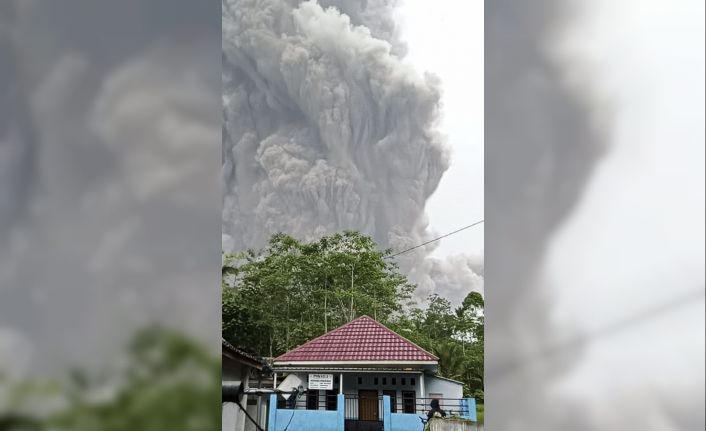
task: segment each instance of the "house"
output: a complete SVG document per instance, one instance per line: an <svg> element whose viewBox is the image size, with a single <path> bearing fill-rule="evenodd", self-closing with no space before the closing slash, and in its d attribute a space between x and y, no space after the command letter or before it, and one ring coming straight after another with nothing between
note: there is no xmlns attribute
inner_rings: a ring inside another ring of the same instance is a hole
<svg viewBox="0 0 706 431"><path fill-rule="evenodd" d="M222 339L222 431L261 431L265 429L268 395L258 391L251 390L251 383L254 378L259 379L270 370L265 360L234 346Z"/></svg>
<svg viewBox="0 0 706 431"><path fill-rule="evenodd" d="M472 399L463 399L463 383L437 376L439 358L396 333L368 316L363 316L306 343L274 359L272 365L275 378L280 377L280 383L277 388L279 394L271 397L268 431L328 430L335 431L381 431L422 429L420 417L424 417L432 398L438 398L443 408L451 414L475 419L475 402L471 411Z"/></svg>

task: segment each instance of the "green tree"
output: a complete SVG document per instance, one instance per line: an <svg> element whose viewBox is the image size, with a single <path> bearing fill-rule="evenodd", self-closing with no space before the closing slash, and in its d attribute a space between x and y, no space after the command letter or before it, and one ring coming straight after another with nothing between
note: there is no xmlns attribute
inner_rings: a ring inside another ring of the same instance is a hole
<svg viewBox="0 0 706 431"><path fill-rule="evenodd" d="M389 250L381 251L371 238L356 232L346 231L309 243L301 242L286 234L275 234L265 249L232 255L223 255L223 337L235 344L261 354L276 356L356 317L365 314L383 322L389 321L409 299L414 288L398 270L394 262L384 259Z"/></svg>
<svg viewBox="0 0 706 431"><path fill-rule="evenodd" d="M466 386L467 395L473 396L481 402L484 398L484 306L484 300L481 294L477 292L471 292L466 297L459 308L456 309L457 333L457 338L460 339L464 348L464 358L466 365L462 379Z"/></svg>
<svg viewBox="0 0 706 431"><path fill-rule="evenodd" d="M439 357L439 370L440 374L448 378L459 380L461 380L465 377L467 361L463 351L459 344L451 341L452 342L438 342L434 349L435 356Z"/></svg>
<svg viewBox="0 0 706 431"><path fill-rule="evenodd" d="M439 372L442 376L464 382L464 392L466 396L473 396L479 400L483 401L484 321L483 313L484 305L482 295L476 292L470 292L459 307L453 310L449 301L436 294L429 295L426 309L414 308L408 310L393 322L392 327L395 331L439 357Z"/></svg>
<svg viewBox="0 0 706 431"><path fill-rule="evenodd" d="M80 383L79 387L68 391L72 401L69 408L49 420L49 429L83 431L93 430L116 431L144 429L157 430L217 430L220 426L220 372L219 361L182 334L159 328L153 328L139 333L132 341L129 347L128 362L131 366L119 377L114 395L99 403L92 399L90 381Z"/></svg>
<svg viewBox="0 0 706 431"><path fill-rule="evenodd" d="M484 309L483 296L476 292L469 293L460 306L454 309L449 301L437 294L429 295L423 308L408 301L414 288L398 270L394 263L384 258L390 251L379 251L371 238L355 232L346 232L321 238L318 242L303 243L285 234L275 234L263 250L223 256L223 336L232 343L264 355L276 356L349 321L362 314L369 315L440 358L440 372L443 376L462 381L465 395L483 399Z"/></svg>
<svg viewBox="0 0 706 431"><path fill-rule="evenodd" d="M138 333L131 341L127 354L118 371L99 378L84 371L75 371L60 381L26 381L10 389L12 398L16 401L10 411L0 412L0 430L17 431L43 430L64 431L125 431L140 430L215 431L220 429L221 368L219 359L210 355L201 345L183 334L162 328L149 328Z"/></svg>

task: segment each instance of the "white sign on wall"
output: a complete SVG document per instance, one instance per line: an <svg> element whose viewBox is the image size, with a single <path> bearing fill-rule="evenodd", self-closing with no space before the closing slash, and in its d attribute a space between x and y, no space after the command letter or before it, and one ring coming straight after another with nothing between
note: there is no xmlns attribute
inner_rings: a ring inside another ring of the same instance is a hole
<svg viewBox="0 0 706 431"><path fill-rule="evenodd" d="M308 389L313 390L333 390L333 374L308 374Z"/></svg>

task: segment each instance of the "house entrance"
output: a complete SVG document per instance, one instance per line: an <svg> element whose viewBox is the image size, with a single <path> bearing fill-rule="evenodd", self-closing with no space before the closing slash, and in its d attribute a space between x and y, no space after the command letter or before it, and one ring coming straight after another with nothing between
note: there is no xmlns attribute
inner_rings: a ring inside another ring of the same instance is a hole
<svg viewBox="0 0 706 431"><path fill-rule="evenodd" d="M378 392L375 390L359 390L359 420L364 421L378 421L379 414L378 405Z"/></svg>
<svg viewBox="0 0 706 431"><path fill-rule="evenodd" d="M345 400L345 431L383 431L382 410L382 397L379 396L377 390L359 390L357 394L346 395Z"/></svg>

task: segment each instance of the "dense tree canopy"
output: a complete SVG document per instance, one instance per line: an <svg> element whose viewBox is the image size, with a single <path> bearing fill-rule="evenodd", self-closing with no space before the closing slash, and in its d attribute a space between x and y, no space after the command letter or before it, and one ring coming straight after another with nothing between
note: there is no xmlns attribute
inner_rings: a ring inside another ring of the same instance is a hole
<svg viewBox="0 0 706 431"><path fill-rule="evenodd" d="M398 271L394 263L384 258L385 252L378 250L372 239L355 232L345 232L322 238L317 242L303 243L285 234L275 234L266 248L259 252L250 251L241 254L225 256L223 268L223 336L239 345L269 356L276 356L364 313L383 321L398 312L411 296L414 288Z"/></svg>
<svg viewBox="0 0 706 431"><path fill-rule="evenodd" d="M427 309L415 308L393 320L391 328L420 346L432 352L440 358L440 374L446 377L464 382L464 393L481 401L483 400L484 347L484 321L483 310L484 304L482 296L476 292L469 292L461 306L453 310L449 301L436 294L428 296Z"/></svg>
<svg viewBox="0 0 706 431"><path fill-rule="evenodd" d="M443 376L463 381L466 394L483 400L483 297L475 292L469 293L459 308L453 309L449 301L436 294L430 296L422 308L410 301L415 287L401 274L393 261L384 257L391 251L380 251L372 239L359 233L347 231L322 238L316 242L304 243L284 234L275 234L265 249L223 256L223 336L234 344L265 356L277 356L361 315L369 315L440 358L440 372Z"/></svg>

